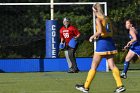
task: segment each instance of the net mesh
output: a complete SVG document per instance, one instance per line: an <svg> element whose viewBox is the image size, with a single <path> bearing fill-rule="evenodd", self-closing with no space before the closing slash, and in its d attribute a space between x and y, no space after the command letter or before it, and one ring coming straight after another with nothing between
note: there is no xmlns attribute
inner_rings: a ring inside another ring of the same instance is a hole
<svg viewBox="0 0 140 93"><path fill-rule="evenodd" d="M1 31L0 38L0 58L36 58L45 57L45 23L46 19L50 19L50 6L38 6L40 5L32 6L19 6L15 5L17 6L0 6L0 33ZM76 57L91 57L93 53L93 44L89 43L88 38L89 40L89 38L93 32L93 23L92 8L91 10L92 5L64 5L62 6L54 6L54 18L59 21L60 27L64 24L62 24L62 19L65 17L69 17L71 20L71 24L78 28L81 33L81 37L79 39L79 45L76 52ZM108 3L108 14L112 21L114 26L114 37L115 43L119 51L119 52L115 57L115 61L119 63L123 63L125 57L127 53L127 52L122 51L122 48L126 45L129 40L127 31L125 29L124 23L124 19L127 17L135 17L135 21L136 19L139 26L140 22L138 18L139 18L139 7L138 9L139 3L134 4L133 2L128 2L124 0L124 3L128 3L126 4L121 4L120 2L116 1L112 3ZM140 65L139 62L140 61L135 58L131 61L131 64L130 69L140 69ZM120 15L124 13L125 11L126 15L127 16L120 17ZM64 57L64 53L62 51L59 56ZM123 64L119 64L119 68L123 68ZM128 10L132 10L134 11L130 13ZM119 8L119 10L116 9Z"/></svg>
<svg viewBox="0 0 140 93"><path fill-rule="evenodd" d="M18 52L23 52L28 55L21 55L24 53L19 53L19 56L24 57L31 57L34 55L40 56L41 55L45 55L43 51L41 54L37 54L44 50L41 49L45 49L45 22L47 18L48 20L50 16L49 13L49 6L0 6L0 27L1 28L0 31L1 31L0 38L1 53L7 53L7 58L9 53L15 53L15 55L18 55ZM1 56L4 57L4 55ZM41 43L42 42L44 43Z"/></svg>

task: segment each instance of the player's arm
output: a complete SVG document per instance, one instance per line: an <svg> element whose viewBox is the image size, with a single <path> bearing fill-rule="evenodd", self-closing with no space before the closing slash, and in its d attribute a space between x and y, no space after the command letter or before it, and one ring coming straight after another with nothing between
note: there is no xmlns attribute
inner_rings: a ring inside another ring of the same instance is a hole
<svg viewBox="0 0 140 93"><path fill-rule="evenodd" d="M102 28L100 20L97 18L96 19L96 25L98 26L98 30L95 34L90 37L89 41L92 42L93 39L97 39L101 34L102 32Z"/></svg>
<svg viewBox="0 0 140 93"><path fill-rule="evenodd" d="M74 34L75 34L74 38L76 39L80 37L80 33L77 28L74 27Z"/></svg>
<svg viewBox="0 0 140 93"><path fill-rule="evenodd" d="M80 33L78 33L77 36L73 37L76 39L80 37Z"/></svg>
<svg viewBox="0 0 140 93"><path fill-rule="evenodd" d="M130 34L132 37L131 41L128 42L131 44L136 41L137 41L136 33L134 32L136 32L134 28L131 28L130 30Z"/></svg>
<svg viewBox="0 0 140 93"><path fill-rule="evenodd" d="M63 33L62 29L63 31L62 27L60 30L60 43L64 43L64 39Z"/></svg>
<svg viewBox="0 0 140 93"><path fill-rule="evenodd" d="M59 48L60 50L64 49L65 45L65 44L64 41L65 43L64 37L62 31L62 29L60 29L60 41Z"/></svg>
<svg viewBox="0 0 140 93"><path fill-rule="evenodd" d="M60 43L64 43L64 38L62 36L60 41L62 42Z"/></svg>

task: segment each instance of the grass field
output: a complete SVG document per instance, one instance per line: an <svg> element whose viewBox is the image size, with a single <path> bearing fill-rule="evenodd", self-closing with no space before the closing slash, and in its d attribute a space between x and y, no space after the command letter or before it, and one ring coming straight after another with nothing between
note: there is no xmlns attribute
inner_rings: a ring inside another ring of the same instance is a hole
<svg viewBox="0 0 140 93"><path fill-rule="evenodd" d="M82 72L74 74L69 74L65 72L46 72L42 73L0 73L0 93L82 93L78 91L74 87L76 83L82 83L84 82L87 75L87 72ZM116 87L113 77L111 72L106 73L104 72L98 72L93 82L92 83L90 90L90 93L113 93L113 92ZM123 80L125 87L126 85L127 91L124 93L140 93L140 71L129 71L128 75L128 79L124 80Z"/></svg>

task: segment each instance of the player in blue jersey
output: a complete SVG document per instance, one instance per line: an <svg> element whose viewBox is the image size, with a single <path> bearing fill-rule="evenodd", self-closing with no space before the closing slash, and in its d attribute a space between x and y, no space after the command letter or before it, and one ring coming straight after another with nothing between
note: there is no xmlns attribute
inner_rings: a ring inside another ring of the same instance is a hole
<svg viewBox="0 0 140 93"><path fill-rule="evenodd" d="M129 50L125 58L124 67L124 69L121 74L121 78L122 78L126 79L127 77L127 73L131 59L136 55L139 57L140 60L140 36L138 31L135 26L135 22L131 19L127 19L125 23L125 26L129 33L129 36L130 40L124 48L125 49L129 48Z"/></svg>

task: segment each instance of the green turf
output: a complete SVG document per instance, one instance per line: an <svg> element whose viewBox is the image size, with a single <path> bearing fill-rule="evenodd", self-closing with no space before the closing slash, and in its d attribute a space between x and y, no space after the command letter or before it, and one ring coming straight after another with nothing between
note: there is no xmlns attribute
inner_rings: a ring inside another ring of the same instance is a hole
<svg viewBox="0 0 140 93"><path fill-rule="evenodd" d="M87 75L87 72L82 72L74 74L69 74L65 72L47 72L43 73L1 73L0 76L0 93L82 93L78 91L74 87L76 83L82 83L84 82ZM98 72L95 78L92 83L91 87L90 88L90 93L113 93L113 92L116 87L114 80L112 76L111 72L106 73L102 72ZM129 71L128 75L128 79L124 80L123 80L125 87L126 85L127 90L128 91L124 93L140 93L140 71Z"/></svg>

